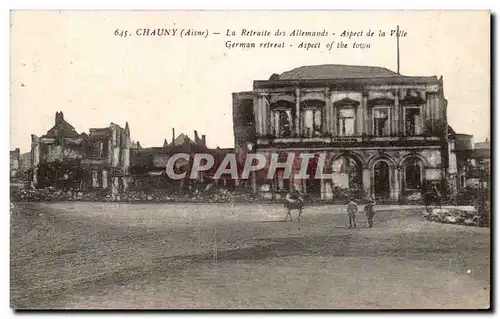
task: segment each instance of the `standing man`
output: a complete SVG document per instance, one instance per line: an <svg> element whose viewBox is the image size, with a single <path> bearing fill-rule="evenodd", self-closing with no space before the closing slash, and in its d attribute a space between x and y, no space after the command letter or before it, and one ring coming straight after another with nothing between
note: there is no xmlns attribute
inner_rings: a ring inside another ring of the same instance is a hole
<svg viewBox="0 0 500 319"><path fill-rule="evenodd" d="M356 215L358 211L358 206L354 200L355 199L351 198L347 205L347 211L349 219L349 228L353 227L356 228Z"/></svg>
<svg viewBox="0 0 500 319"><path fill-rule="evenodd" d="M368 203L365 207L364 209L367 217L368 223L369 228L373 228L373 218L375 214L375 201L371 198L370 198Z"/></svg>

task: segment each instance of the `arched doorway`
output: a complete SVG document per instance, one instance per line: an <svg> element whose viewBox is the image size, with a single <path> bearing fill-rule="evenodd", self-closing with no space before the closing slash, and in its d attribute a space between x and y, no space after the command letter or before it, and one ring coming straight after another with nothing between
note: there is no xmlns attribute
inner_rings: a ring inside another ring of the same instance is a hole
<svg viewBox="0 0 500 319"><path fill-rule="evenodd" d="M388 199L390 196L390 168L387 162L383 160L380 160L374 164L374 182L373 184L374 188L374 192L375 199Z"/></svg>

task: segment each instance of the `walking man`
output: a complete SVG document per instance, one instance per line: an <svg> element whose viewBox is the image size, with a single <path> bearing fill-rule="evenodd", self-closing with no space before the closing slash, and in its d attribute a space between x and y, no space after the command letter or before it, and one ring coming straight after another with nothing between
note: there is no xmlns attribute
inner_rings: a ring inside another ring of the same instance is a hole
<svg viewBox="0 0 500 319"><path fill-rule="evenodd" d="M358 206L354 200L355 199L351 198L347 205L347 211L349 219L349 228L353 227L356 228L356 215L358 211Z"/></svg>

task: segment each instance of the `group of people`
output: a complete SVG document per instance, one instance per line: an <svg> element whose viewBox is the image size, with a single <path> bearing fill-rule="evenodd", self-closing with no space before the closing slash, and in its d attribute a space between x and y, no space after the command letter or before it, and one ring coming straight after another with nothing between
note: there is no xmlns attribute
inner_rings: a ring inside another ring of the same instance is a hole
<svg viewBox="0 0 500 319"><path fill-rule="evenodd" d="M353 198L348 202L347 207L347 212L349 219L349 225L350 229L352 227L356 228L356 216L358 213L358 205ZM365 205L364 210L365 213L367 218L369 228L373 228L373 220L375 213L375 202L374 200L370 198L368 203Z"/></svg>
<svg viewBox="0 0 500 319"><path fill-rule="evenodd" d="M356 217L358 213L358 205L353 197L351 198L347 204L346 208L349 220L349 228L356 227ZM374 225L373 220L375 213L375 201L370 197L368 202L364 208L364 212L367 218L369 228L373 228ZM303 206L304 202L303 194L296 188L286 195L286 200L291 203L295 202L301 207ZM432 190L429 194L433 200L440 200L441 196L436 186L433 184Z"/></svg>
<svg viewBox="0 0 500 319"><path fill-rule="evenodd" d="M356 216L358 213L358 205L353 197L347 204L347 212L349 220L349 228L356 227ZM375 202L371 197L366 205L365 205L364 209L367 219L369 228L373 228L374 225L373 220L375 213ZM298 189L294 189L289 193L287 194L286 199L289 203L297 203L301 207L304 203L304 198L302 193Z"/></svg>

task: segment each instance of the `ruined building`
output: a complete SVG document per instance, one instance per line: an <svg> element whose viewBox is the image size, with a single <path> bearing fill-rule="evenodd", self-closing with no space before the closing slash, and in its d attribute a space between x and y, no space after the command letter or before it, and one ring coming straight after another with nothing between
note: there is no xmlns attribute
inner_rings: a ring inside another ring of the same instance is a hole
<svg viewBox="0 0 500 319"><path fill-rule="evenodd" d="M456 145L455 150L457 161L458 183L458 188L466 188L470 187L475 188L488 188L491 176L490 165L491 155L490 144L488 140L483 142L473 143L473 136L466 134L456 134L455 141Z"/></svg>
<svg viewBox="0 0 500 319"><path fill-rule="evenodd" d="M62 112L56 112L54 125L47 133L39 137L32 135L31 157L33 186L40 187L53 186L57 187L62 186L91 189L108 189L113 192L127 187L129 178L130 152L131 141L129 128L127 123L124 129L114 123L110 123L109 127L90 129L89 134L76 132L75 128L65 120Z"/></svg>
<svg viewBox="0 0 500 319"><path fill-rule="evenodd" d="M118 191L127 189L130 179L130 174L129 170L130 164L130 153L131 141L128 123L123 128L116 124L110 123L109 127L103 128L91 128L86 143L87 148L85 154L82 164L91 174L91 187L101 189L110 188L112 194L116 194Z"/></svg>
<svg viewBox="0 0 500 319"><path fill-rule="evenodd" d="M180 153L191 154L192 158L197 153L206 153L211 151L206 144L206 135L199 136L195 129L193 139L183 132L176 136L175 129L172 129L172 137L170 142L165 139L162 146L152 147L141 147L139 143L133 145L131 153L131 163L134 186L137 188L143 188L152 187L163 188L170 187L174 184L182 184L190 182L189 175L186 175L186 180L181 182L169 180L168 176L166 175L167 163L170 157L175 154ZM175 169L179 173L186 171L188 173L190 166L190 162L183 159L178 159L175 163ZM205 182L212 172L199 172L198 182Z"/></svg>
<svg viewBox="0 0 500 319"><path fill-rule="evenodd" d="M60 171L55 167L62 163L71 163L76 166L85 154L84 142L86 135L77 133L74 127L65 120L62 112L56 112L54 126L43 135L39 137L33 134L31 136L31 161L33 168L32 176L33 186L38 187L52 186L58 180L65 177L65 173Z"/></svg>
<svg viewBox="0 0 500 319"><path fill-rule="evenodd" d="M257 152L269 157L271 153L279 153L280 162L287 162L288 152L311 154L318 158L320 153L326 153L325 174L332 174L332 178L327 180L314 179L314 172L308 180L295 180L293 176L300 168L300 164L289 163L293 166L292 178L284 180L282 171L278 170L273 180L266 180L266 173L253 175L253 190L262 194L271 191L286 191L293 187L299 188L319 199L332 199L335 188L361 189L376 199L398 200L404 198L421 196L422 190L434 185L443 190L445 186L450 165L450 150L449 127L447 121L447 103L443 89L443 79L435 76L404 76L382 67L337 65L314 65L301 67L279 74L273 74L269 80L254 81L253 91L233 93L233 111L236 148L244 152ZM313 159L310 164L310 173L315 171L317 163Z"/></svg>

